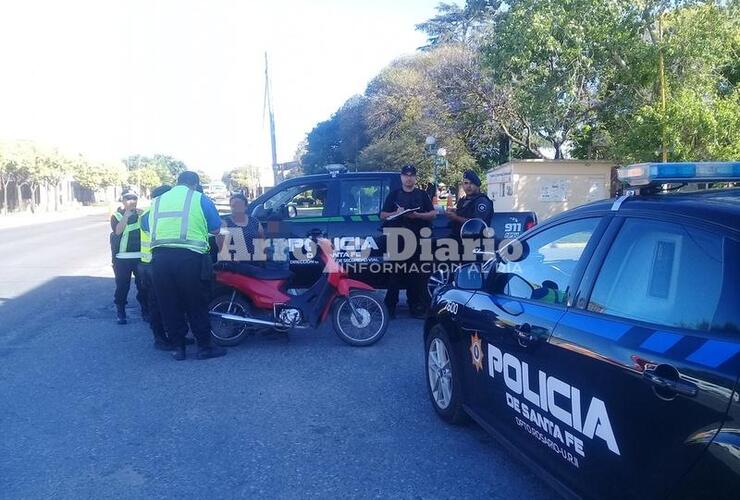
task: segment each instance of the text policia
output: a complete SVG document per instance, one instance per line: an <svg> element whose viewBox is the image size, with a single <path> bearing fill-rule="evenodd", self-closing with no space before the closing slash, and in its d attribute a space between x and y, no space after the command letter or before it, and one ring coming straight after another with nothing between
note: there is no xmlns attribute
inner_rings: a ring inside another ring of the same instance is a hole
<svg viewBox="0 0 740 500"><path fill-rule="evenodd" d="M592 441L598 438L603 441L611 452L619 456L620 452L604 401L594 396L589 399L583 397L580 389L542 371L530 367L527 363L489 343L487 347L488 375L495 380L502 380L509 392L506 392L506 404L516 413L515 420L518 425L574 465L578 466L578 456L585 458L584 443L580 436Z"/></svg>
<svg viewBox="0 0 740 500"><path fill-rule="evenodd" d="M382 262L403 262L418 253L418 262L443 262L476 261L474 250L479 249L489 253L497 249L493 228L486 228L482 238L463 239L461 244L456 238L431 238L431 231L428 227L422 229L419 237L406 228L383 228L382 237L367 236L363 237L333 237L334 258L342 262L373 262L371 253L380 249L379 240L385 240L385 250L382 256ZM302 261L313 260L317 254L317 243L311 238L274 238L254 239L254 252L249 252L241 230L224 232L224 243L219 254L219 260L233 261L254 261L279 260ZM498 244L499 250L505 250L505 259L515 262L522 253L521 244L516 240L504 240Z"/></svg>

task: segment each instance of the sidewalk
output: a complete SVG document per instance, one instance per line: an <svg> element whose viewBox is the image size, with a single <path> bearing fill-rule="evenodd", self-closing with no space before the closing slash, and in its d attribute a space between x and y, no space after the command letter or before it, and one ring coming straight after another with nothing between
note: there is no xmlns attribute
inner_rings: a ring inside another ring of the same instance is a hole
<svg viewBox="0 0 740 500"><path fill-rule="evenodd" d="M0 214L0 229L4 229L41 224L45 223L58 221L93 215L100 215L102 220L108 220L104 217L112 212L106 204L105 206L98 206L80 207L58 212L42 212L32 213L28 212L18 213L11 213L7 215Z"/></svg>

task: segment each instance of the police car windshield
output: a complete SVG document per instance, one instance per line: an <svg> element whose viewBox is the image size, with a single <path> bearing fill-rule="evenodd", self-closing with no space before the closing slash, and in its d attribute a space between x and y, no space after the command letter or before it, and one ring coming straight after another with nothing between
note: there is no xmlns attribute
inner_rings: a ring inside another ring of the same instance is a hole
<svg viewBox="0 0 740 500"><path fill-rule="evenodd" d="M306 189L306 186L295 186L284 189L278 192L266 201L265 201L263 206L267 210L272 210L283 205L293 198L297 194Z"/></svg>

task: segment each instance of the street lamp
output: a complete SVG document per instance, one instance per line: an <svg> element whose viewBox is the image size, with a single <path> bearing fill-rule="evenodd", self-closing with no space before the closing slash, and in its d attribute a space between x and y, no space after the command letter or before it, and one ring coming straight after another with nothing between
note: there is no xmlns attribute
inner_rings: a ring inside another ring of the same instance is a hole
<svg viewBox="0 0 740 500"><path fill-rule="evenodd" d="M426 151L430 156L434 154L436 142L436 140L434 136L430 135L426 137L425 143Z"/></svg>

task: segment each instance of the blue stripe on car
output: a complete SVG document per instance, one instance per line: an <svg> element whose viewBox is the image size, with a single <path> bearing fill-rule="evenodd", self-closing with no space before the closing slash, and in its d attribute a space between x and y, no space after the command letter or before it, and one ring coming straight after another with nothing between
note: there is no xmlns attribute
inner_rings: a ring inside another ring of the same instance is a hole
<svg viewBox="0 0 740 500"><path fill-rule="evenodd" d="M671 333L658 331L654 333L643 342L640 347L658 353L664 353L681 340L683 336Z"/></svg>
<svg viewBox="0 0 740 500"><path fill-rule="evenodd" d="M688 361L714 368L719 366L731 358L740 351L740 344L729 342L713 340L709 340L687 358Z"/></svg>
<svg viewBox="0 0 740 500"><path fill-rule="evenodd" d="M567 326L584 331L612 340L616 341L625 335L625 333L631 329L631 326L625 323L606 320L584 315L576 314L566 315L562 318L562 323Z"/></svg>

